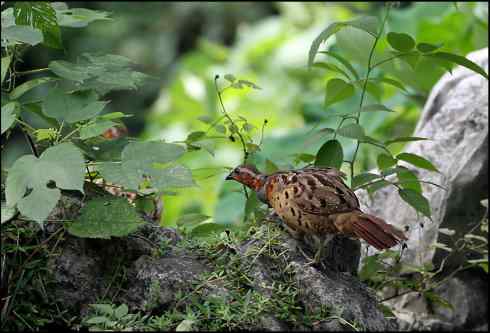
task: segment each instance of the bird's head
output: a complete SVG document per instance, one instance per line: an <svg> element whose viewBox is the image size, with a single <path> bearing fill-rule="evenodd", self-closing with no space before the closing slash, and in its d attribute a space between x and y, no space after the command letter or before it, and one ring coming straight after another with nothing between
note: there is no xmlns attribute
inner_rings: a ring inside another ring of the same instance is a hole
<svg viewBox="0 0 490 333"><path fill-rule="evenodd" d="M226 180L234 180L243 184L256 191L260 190L266 180L266 176L260 173L256 167L252 165L240 165L234 169L226 178Z"/></svg>

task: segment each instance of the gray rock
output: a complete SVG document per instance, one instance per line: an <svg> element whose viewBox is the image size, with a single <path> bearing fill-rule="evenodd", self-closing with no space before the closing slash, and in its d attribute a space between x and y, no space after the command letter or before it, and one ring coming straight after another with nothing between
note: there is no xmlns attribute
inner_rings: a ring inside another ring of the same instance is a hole
<svg viewBox="0 0 490 333"><path fill-rule="evenodd" d="M401 200L394 187L386 187L377 191L371 200L363 189L356 192L363 210L383 218L390 223L402 228L409 226L407 248L402 259L404 262L416 265L432 262L437 266L448 253L433 246L436 242L447 243L447 236L439 233L439 228L447 228L455 231L454 239L467 232L480 221L485 212L479 201L488 197L488 81L482 76L462 67L457 67L452 74L446 73L434 87L427 101L413 136L425 137L432 140L413 142L407 145L405 152L418 154L432 161L441 173L435 173L420 169L415 170L419 179L433 182L445 187L446 191L428 184L423 185L424 195L429 201L432 211L433 222L425 218L418 218L414 209ZM450 284L458 284L458 291L467 290L457 297L452 294L448 295L459 307L462 312L440 313L427 328L467 327L477 324L468 313L487 311L487 288L473 282L466 282L459 278L451 282L446 291L452 290ZM488 49L482 49L466 56L488 72ZM415 298L414 294L407 294L392 303L400 313L407 312L406 307ZM411 328L416 328L415 322L423 322L425 306L411 312L416 315L411 319ZM447 268L459 264L461 257L454 256L458 260L447 263ZM481 294L479 300L469 301L473 293ZM363 250L362 254L371 255L377 251L370 247L367 252ZM414 170L412 166L405 164L409 169Z"/></svg>

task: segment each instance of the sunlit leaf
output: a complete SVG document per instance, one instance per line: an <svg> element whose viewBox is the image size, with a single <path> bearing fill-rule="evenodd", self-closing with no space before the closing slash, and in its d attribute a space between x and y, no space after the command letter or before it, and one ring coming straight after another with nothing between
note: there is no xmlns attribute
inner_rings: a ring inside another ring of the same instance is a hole
<svg viewBox="0 0 490 333"><path fill-rule="evenodd" d="M396 156L396 158L400 160L402 160L420 168L426 169L432 171L439 172L439 171L431 162L424 158L418 155L410 153L402 153Z"/></svg>
<svg viewBox="0 0 490 333"><path fill-rule="evenodd" d="M399 189L398 192L401 198L407 203L411 206L417 211L421 213L425 216L431 219L431 209L428 200L420 193L411 189Z"/></svg>
<svg viewBox="0 0 490 333"><path fill-rule="evenodd" d="M407 91L404 85L400 82L396 80L390 78L384 77L380 78L374 78L369 80L376 82L380 82L394 86L405 92L407 92Z"/></svg>
<svg viewBox="0 0 490 333"><path fill-rule="evenodd" d="M428 54L425 56L429 56L434 58L446 60L457 64L467 68L483 76L484 77L488 80L488 75L483 68L482 68L478 65L472 61L464 57L454 54L446 52L437 52L435 53Z"/></svg>
<svg viewBox="0 0 490 333"><path fill-rule="evenodd" d="M30 90L40 85L51 82L59 80L59 79L51 77L42 77L44 78L39 78L35 79L25 82L18 86L13 90L11 91L9 95L10 99L17 99Z"/></svg>
<svg viewBox="0 0 490 333"><path fill-rule="evenodd" d="M337 66L336 65L323 62L315 62L312 66L314 67L326 69L340 74L344 76L347 80L350 80L350 78L345 71L340 68Z"/></svg>
<svg viewBox="0 0 490 333"><path fill-rule="evenodd" d="M83 8L64 8L62 9L56 9L57 19L59 25L67 27L78 28L86 27L90 23L99 20L109 21L113 19L109 18L110 13L102 11L94 10Z"/></svg>
<svg viewBox="0 0 490 333"><path fill-rule="evenodd" d="M397 171L398 182L401 187L405 189L411 189L419 193L422 193L422 188L417 176L410 170L406 168L399 168Z"/></svg>
<svg viewBox="0 0 490 333"><path fill-rule="evenodd" d="M16 108L20 105L16 102L11 102L6 104L1 107L1 134L2 134L10 128L14 123L16 119L16 116L14 112Z"/></svg>
<svg viewBox="0 0 490 333"><path fill-rule="evenodd" d="M8 71L12 58L11 56L5 56L7 57L2 57L1 62L1 82L2 84L4 80Z"/></svg>
<svg viewBox="0 0 490 333"><path fill-rule="evenodd" d="M42 32L38 29L33 28L29 26L18 25L20 26L15 25L10 27L2 28L2 39L6 39L8 45L16 42L28 44L32 46L39 44L43 41L43 37Z"/></svg>
<svg viewBox="0 0 490 333"><path fill-rule="evenodd" d="M419 141L424 140L429 140L428 138L418 137L397 137L397 138L385 141L384 143L385 145L389 145L394 143L401 142Z"/></svg>

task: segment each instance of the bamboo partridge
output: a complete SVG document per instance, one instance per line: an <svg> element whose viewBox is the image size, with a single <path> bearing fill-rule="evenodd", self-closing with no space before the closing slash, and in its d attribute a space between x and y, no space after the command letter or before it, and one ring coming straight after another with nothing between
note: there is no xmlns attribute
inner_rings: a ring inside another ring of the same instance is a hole
<svg viewBox="0 0 490 333"><path fill-rule="evenodd" d="M341 234L356 238L361 238L379 250L390 248L402 241L407 239L403 232L379 218L362 212L359 207L359 202L353 191L342 180L343 173L334 168L323 168L309 167L299 170L281 171L268 175L261 174L254 166L248 165L236 167L225 179L238 181L255 191L259 199L270 206L285 223L293 237L299 238L306 234L313 235L318 247L313 263L318 263L322 255L322 250L328 241L332 239L335 234Z"/></svg>

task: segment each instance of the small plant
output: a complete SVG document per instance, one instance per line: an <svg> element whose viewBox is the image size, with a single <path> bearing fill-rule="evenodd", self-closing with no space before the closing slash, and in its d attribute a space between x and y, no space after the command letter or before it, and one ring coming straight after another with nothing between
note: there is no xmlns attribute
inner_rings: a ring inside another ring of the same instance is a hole
<svg viewBox="0 0 490 333"><path fill-rule="evenodd" d="M132 314L128 313L128 308L126 304L122 304L116 308L113 304L90 304L92 311L81 323L81 327L87 327L90 331L113 330L139 330L144 326L146 321L149 316L142 316L139 314Z"/></svg>

